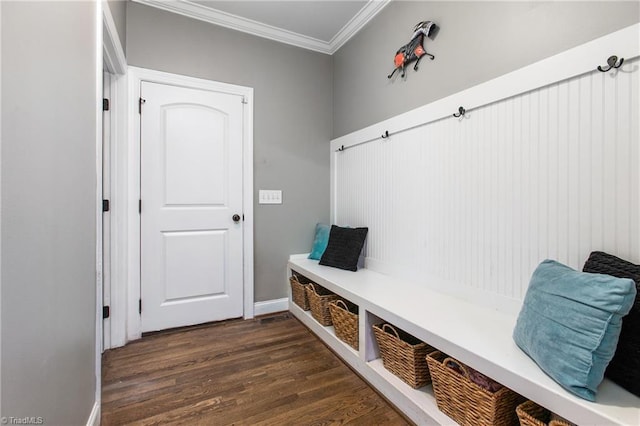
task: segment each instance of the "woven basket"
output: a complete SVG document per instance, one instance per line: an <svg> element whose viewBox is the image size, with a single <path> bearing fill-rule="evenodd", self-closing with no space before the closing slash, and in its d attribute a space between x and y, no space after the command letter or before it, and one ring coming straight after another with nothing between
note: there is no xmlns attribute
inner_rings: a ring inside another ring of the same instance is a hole
<svg viewBox="0 0 640 426"><path fill-rule="evenodd" d="M312 315L322 326L331 326L332 324L331 314L329 308L329 303L338 299L337 295L318 285L310 282L306 287L306 290Z"/></svg>
<svg viewBox="0 0 640 426"><path fill-rule="evenodd" d="M439 351L436 351L429 354L426 359L428 364L433 383L433 388L438 409L444 413L457 423L462 425L465 421L466 403L465 388L463 378L460 374L445 365L443 361L451 359L447 355Z"/></svg>
<svg viewBox="0 0 640 426"><path fill-rule="evenodd" d="M436 352L429 355L427 359L433 380L434 391L438 408L458 423L467 426L479 426L518 425L518 420L515 411L517 405L524 401L523 397L504 386L494 392L489 391L470 380L468 371L465 365L440 352ZM450 362L458 365L464 373L462 374L447 366Z"/></svg>
<svg viewBox="0 0 640 426"><path fill-rule="evenodd" d="M521 426L571 426L571 423L558 419L552 419L552 413L548 410L532 401L527 401L517 406L516 410Z"/></svg>
<svg viewBox="0 0 640 426"><path fill-rule="evenodd" d="M504 386L493 393L470 380L465 377L465 384L467 400L465 423L468 426L490 426L495 425L514 426L518 426L518 418L516 412L516 407L527 399L508 388Z"/></svg>
<svg viewBox="0 0 640 426"><path fill-rule="evenodd" d="M426 360L427 354L436 350L423 342L403 331L395 328L391 325L386 323L381 325L373 325L373 329L383 362L384 367L398 377L415 389L425 386L431 382L431 378Z"/></svg>
<svg viewBox="0 0 640 426"><path fill-rule="evenodd" d="M301 308L307 312L310 308L309 302L305 288L309 284L301 282L301 278L295 275L293 275L289 278L291 287L292 297L293 302Z"/></svg>
<svg viewBox="0 0 640 426"><path fill-rule="evenodd" d="M358 350L359 346L358 321L358 308L357 306L339 299L334 302L329 303L329 308L336 336L356 350Z"/></svg>

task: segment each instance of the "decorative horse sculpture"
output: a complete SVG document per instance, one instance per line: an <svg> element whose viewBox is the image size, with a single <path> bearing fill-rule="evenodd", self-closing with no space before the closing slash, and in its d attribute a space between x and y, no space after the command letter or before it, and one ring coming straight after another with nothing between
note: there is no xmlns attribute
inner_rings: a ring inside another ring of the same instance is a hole
<svg viewBox="0 0 640 426"><path fill-rule="evenodd" d="M429 56L432 61L435 57L435 56L426 52L423 45L425 36L428 37L430 32L436 25L431 21L421 21L414 27L413 34L409 42L397 50L394 60L395 67L391 74L387 75L390 80L397 70L401 70L401 77L405 78L405 69L407 65L415 61L414 70L417 70L420 60L424 55Z"/></svg>

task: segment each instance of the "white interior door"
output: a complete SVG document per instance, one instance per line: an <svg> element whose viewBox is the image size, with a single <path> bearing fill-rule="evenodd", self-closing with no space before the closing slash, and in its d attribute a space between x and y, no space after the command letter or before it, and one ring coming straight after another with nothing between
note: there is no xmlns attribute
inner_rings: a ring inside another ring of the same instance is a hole
<svg viewBox="0 0 640 426"><path fill-rule="evenodd" d="M144 101L141 115L141 266L142 332L151 331L243 316L242 176L242 161L243 123L242 98L236 95L146 82L141 83L141 97Z"/></svg>

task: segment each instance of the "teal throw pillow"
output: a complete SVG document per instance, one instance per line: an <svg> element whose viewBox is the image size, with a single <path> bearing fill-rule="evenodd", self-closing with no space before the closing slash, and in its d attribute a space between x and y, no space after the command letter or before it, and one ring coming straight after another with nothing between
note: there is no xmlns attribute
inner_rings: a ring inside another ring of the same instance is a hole
<svg viewBox="0 0 640 426"><path fill-rule="evenodd" d="M315 231L315 236L311 252L308 256L309 259L320 260L320 259L325 251L328 243L330 232L330 226L325 224L317 223Z"/></svg>
<svg viewBox="0 0 640 426"><path fill-rule="evenodd" d="M586 400L595 401L597 389L603 378L605 370L614 355L622 326L622 317L630 311L636 295L636 287L633 280L617 278L608 275L579 272L553 260L545 260L534 271L512 336L517 345L535 361L543 371L568 391Z"/></svg>

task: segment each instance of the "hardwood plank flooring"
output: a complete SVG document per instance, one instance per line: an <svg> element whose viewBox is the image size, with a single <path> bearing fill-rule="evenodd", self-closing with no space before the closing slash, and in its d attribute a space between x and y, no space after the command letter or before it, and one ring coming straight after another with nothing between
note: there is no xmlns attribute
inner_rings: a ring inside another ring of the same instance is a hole
<svg viewBox="0 0 640 426"><path fill-rule="evenodd" d="M325 425L342 424L365 425L405 425L410 424L296 319L287 313L251 320L236 320L152 334L121 348L105 351L102 361L102 425L143 425L164 424L215 425Z"/></svg>

